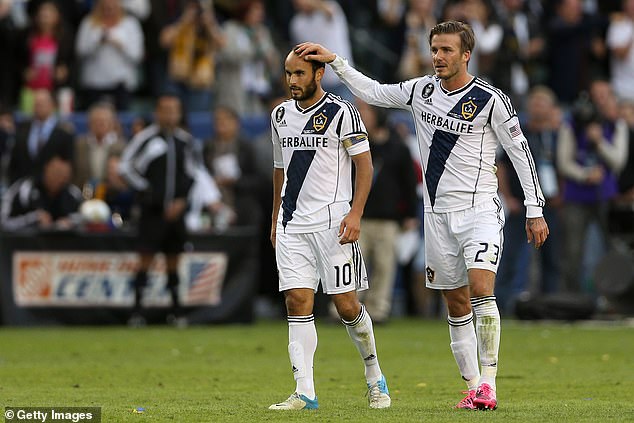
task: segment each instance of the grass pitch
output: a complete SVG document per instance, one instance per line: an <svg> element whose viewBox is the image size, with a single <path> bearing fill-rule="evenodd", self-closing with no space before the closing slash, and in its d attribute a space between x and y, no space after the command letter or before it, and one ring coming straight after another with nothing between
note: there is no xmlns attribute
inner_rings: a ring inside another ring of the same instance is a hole
<svg viewBox="0 0 634 423"><path fill-rule="evenodd" d="M502 344L498 382L499 409L492 412L452 410L464 387L450 351L447 324L441 321L397 320L375 329L382 368L387 378L393 401L390 410L371 410L367 407L362 363L343 326L317 321L319 341L315 362L316 385L320 410L295 412L268 411L266 407L285 398L295 389L287 353L287 327L285 322L264 322L249 326L207 326L181 330L165 327L137 329L105 327L75 328L0 328L0 406L101 406L103 422L252 422L256 421L383 422L431 421L436 422L490 421L579 422L634 421L634 328L624 325L527 323L503 321ZM146 408L143 414L132 413L137 406Z"/></svg>

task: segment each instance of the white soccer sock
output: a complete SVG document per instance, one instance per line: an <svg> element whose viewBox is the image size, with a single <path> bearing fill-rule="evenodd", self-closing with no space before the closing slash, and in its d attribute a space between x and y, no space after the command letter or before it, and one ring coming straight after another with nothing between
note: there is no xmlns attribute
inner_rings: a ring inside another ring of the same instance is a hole
<svg viewBox="0 0 634 423"><path fill-rule="evenodd" d="M373 329L372 321L369 314L365 311L365 307L362 303L359 315L352 321L348 322L343 319L342 320L350 337L357 348L364 362L365 368L365 376L367 383L372 384L376 383L381 377L382 373L379 364L377 356L375 340Z"/></svg>
<svg viewBox="0 0 634 423"><path fill-rule="evenodd" d="M302 394L311 399L316 397L314 384L313 371L313 362L317 344L317 334L314 322L314 316L313 314L306 316L287 316L289 328L289 343L288 347L289 355L292 366L294 377L296 381L296 393Z"/></svg>
<svg viewBox="0 0 634 423"><path fill-rule="evenodd" d="M457 317L448 316L447 320L449 325L449 329L451 342L450 346L462 377L465 381L469 390L475 390L478 385L480 377L478 362L477 343L475 328L473 324L473 313L470 312L468 315Z"/></svg>
<svg viewBox="0 0 634 423"><path fill-rule="evenodd" d="M480 362L482 369L481 383L486 383L496 390L496 379L501 327L499 310L498 309L495 296L483 296L471 298L471 302L472 308L476 316L476 328L480 358Z"/></svg>

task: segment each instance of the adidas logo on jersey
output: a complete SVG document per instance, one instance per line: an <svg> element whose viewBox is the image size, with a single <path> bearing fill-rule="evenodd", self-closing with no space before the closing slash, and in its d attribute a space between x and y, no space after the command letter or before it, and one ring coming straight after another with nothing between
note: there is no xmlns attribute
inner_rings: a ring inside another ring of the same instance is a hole
<svg viewBox="0 0 634 423"><path fill-rule="evenodd" d="M428 98L424 100L424 104L431 105L433 105L432 98Z"/></svg>
<svg viewBox="0 0 634 423"><path fill-rule="evenodd" d="M279 124L280 127L287 127L287 124L285 119L283 119Z"/></svg>

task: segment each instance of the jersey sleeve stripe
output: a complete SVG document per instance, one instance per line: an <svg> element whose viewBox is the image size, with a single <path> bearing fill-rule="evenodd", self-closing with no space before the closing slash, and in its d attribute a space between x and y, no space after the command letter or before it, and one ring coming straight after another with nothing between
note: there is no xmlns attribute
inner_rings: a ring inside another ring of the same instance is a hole
<svg viewBox="0 0 634 423"><path fill-rule="evenodd" d="M411 91L410 96L406 104L406 105L410 106L412 105L414 93L417 85L420 81L417 81L413 86Z"/></svg>
<svg viewBox="0 0 634 423"><path fill-rule="evenodd" d="M343 114L342 114L339 119L336 129L336 133L339 138L341 138L341 132L343 120Z"/></svg>
<svg viewBox="0 0 634 423"><path fill-rule="evenodd" d="M357 132L361 132L359 121L360 121L360 116L359 118L358 112L351 103L347 101L343 101L346 106L348 107L352 120L352 125L353 131Z"/></svg>
<svg viewBox="0 0 634 423"><path fill-rule="evenodd" d="M517 114L516 113L511 103L509 98L500 90L484 81L479 78L476 79L476 84L488 90L493 92L498 97L502 100L502 103L505 107L508 113L511 117Z"/></svg>
<svg viewBox="0 0 634 423"><path fill-rule="evenodd" d="M527 162L528 162L532 180L533 184L533 188L536 200L538 206L543 207L545 203L545 201L543 197L539 195L537 177L534 161L530 152L526 141L522 141L521 144L522 149L526 157Z"/></svg>
<svg viewBox="0 0 634 423"><path fill-rule="evenodd" d="M273 128L273 129L278 137L279 137L279 133L277 128L274 124L272 117L271 119L271 128Z"/></svg>

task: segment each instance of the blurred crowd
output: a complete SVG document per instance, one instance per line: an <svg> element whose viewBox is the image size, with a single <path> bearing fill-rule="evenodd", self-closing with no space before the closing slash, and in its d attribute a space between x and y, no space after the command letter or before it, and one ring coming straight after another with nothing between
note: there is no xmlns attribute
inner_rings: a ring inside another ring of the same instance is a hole
<svg viewBox="0 0 634 423"><path fill-rule="evenodd" d="M244 120L254 116L267 120L269 110L287 96L282 62L292 45L304 41L320 42L378 81L392 83L433 72L427 34L436 22L451 19L468 21L474 29L477 41L468 69L510 95L530 145L547 202L544 212L552 232L546 246L535 253L526 246L522 190L507 157L500 150L498 171L501 195L507 216L504 253L497 280L496 294L503 313L512 313L516 301L524 294L583 293L597 296L592 270L617 239L632 250L634 227L634 0L337 0L0 0L0 43L3 47L0 74L0 187L3 193L1 220L3 230L67 228L82 224L80 206L88 200L103 200L110 212L106 225L111 229L135 224L138 195L121 176L119 163L129 141L155 120L156 99L167 92L179 98L184 114L180 127L188 131L188 116L207 113L208 131L194 134L192 150L198 163L186 224L191 231L221 231L232 225L258 225L261 229L262 293L274 297L277 290L273 253L269 243L272 155L269 134L245 136ZM424 278L424 255L419 246L421 210L419 195L421 171L410 118L396 112L384 113L358 103L372 140L376 171L383 172L368 203L366 234L380 237L361 240L369 267L377 279L386 280L376 298L366 298L369 312L380 322L389 319L394 291L406 293L408 313L437 317L439 310L438 299L420 285ZM326 90L356 101L329 68L322 83ZM80 131L75 123L80 116L87 116L88 126ZM135 116L124 126L122 114Z"/></svg>

